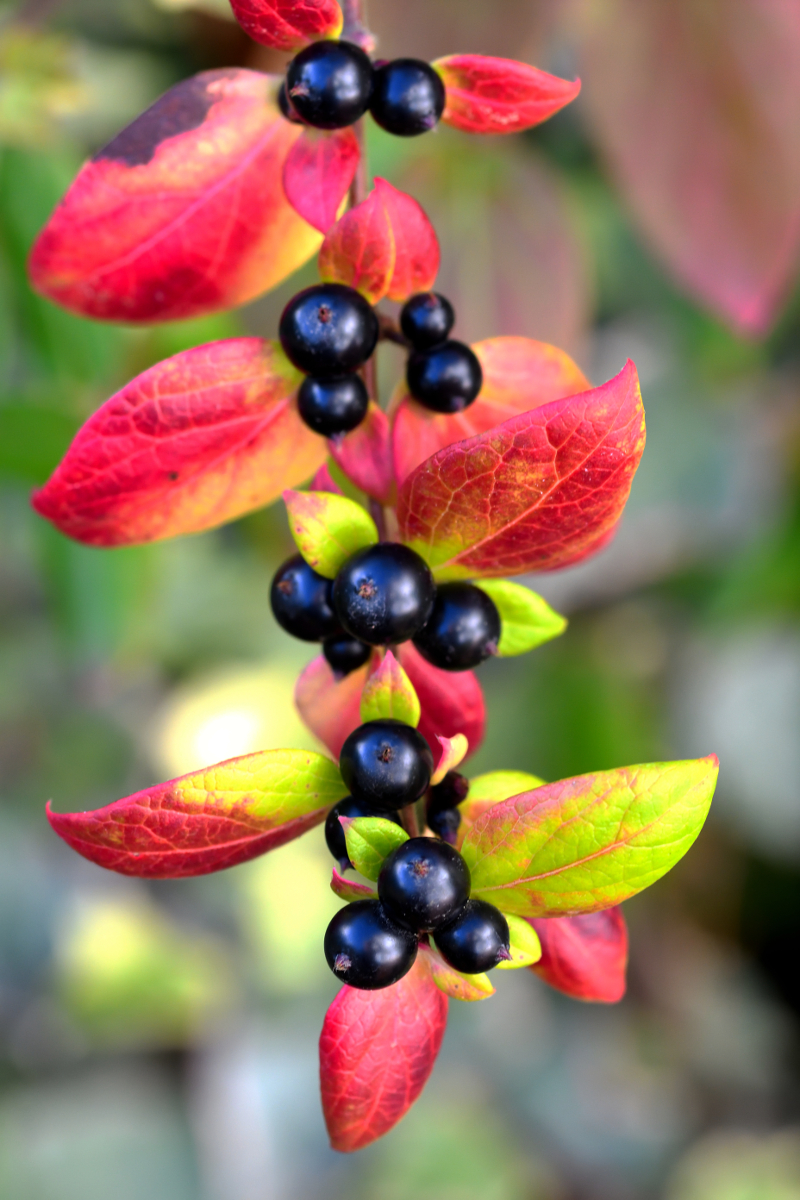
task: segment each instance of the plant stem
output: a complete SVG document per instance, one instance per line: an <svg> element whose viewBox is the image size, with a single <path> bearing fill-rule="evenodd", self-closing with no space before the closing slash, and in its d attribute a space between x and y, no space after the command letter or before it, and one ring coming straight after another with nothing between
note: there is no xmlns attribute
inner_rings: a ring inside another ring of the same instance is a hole
<svg viewBox="0 0 800 1200"><path fill-rule="evenodd" d="M412 804L400 810L400 817L403 825L410 838L419 837L421 833L418 818L416 804Z"/></svg>
<svg viewBox="0 0 800 1200"><path fill-rule="evenodd" d="M366 25L366 16L364 0L343 0L342 5L344 20L341 38L360 46L365 52L370 53L375 49L376 39Z"/></svg>

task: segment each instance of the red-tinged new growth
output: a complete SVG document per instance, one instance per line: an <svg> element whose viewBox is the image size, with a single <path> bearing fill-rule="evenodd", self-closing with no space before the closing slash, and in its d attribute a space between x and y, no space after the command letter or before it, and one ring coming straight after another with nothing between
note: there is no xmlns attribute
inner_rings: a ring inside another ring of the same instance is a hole
<svg viewBox="0 0 800 1200"><path fill-rule="evenodd" d="M521 62L477 55L453 55L436 60L433 65L443 79L446 89L446 105L442 120L462 131L483 134L508 134L523 131L549 118L574 99L580 91L580 81L567 81Z"/></svg>
<svg viewBox="0 0 800 1200"><path fill-rule="evenodd" d="M249 36L261 44L277 50L290 51L301 48L317 39L338 37L342 30L343 20L342 10L336 0L231 0L231 6L236 19Z"/></svg>
<svg viewBox="0 0 800 1200"><path fill-rule="evenodd" d="M284 164L303 131L283 119L274 103L279 80L253 71L230 68L202 73L174 86L84 166L35 242L30 259L30 276L35 289L62 306L89 317L130 322L151 322L198 316L245 303L282 281L314 254L320 238L288 202L281 182Z"/></svg>
<svg viewBox="0 0 800 1200"><path fill-rule="evenodd" d="M392 1128L418 1098L433 1068L444 1035L449 1000L434 983L425 956L420 955L409 973L394 986L378 992L366 992L343 986L327 1012L320 1040L320 1076L323 1110L332 1147L348 1153L363 1148Z"/></svg>
<svg viewBox="0 0 800 1200"><path fill-rule="evenodd" d="M542 955L539 961L528 968L554 988L576 999L590 1002L615 1003L623 998L626 988L626 972L628 957L628 930L622 911L618 906L595 913L568 917L530 920L541 941Z"/></svg>

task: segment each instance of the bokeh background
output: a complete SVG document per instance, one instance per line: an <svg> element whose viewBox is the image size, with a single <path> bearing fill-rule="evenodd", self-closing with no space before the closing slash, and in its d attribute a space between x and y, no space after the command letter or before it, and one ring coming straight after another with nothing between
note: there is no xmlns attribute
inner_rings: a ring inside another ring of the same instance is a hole
<svg viewBox="0 0 800 1200"><path fill-rule="evenodd" d="M5 1200L721 1200L796 1200L800 1195L800 930L800 293L800 9L786 0L369 0L382 56L475 51L522 58L585 83L580 101L526 137L480 140L445 131L407 143L369 133L373 169L421 198L437 223L443 246L442 288L455 300L463 338L518 332L565 346L598 384L634 357L642 380L650 436L622 529L612 548L585 566L532 582L571 619L566 637L526 658L482 667L491 721L473 769L520 768L550 777L662 758L719 752L723 769L710 823L687 859L667 878L625 907L632 933L629 995L618 1007L585 1006L556 995L526 971L505 975L490 1002L452 1006L443 1053L421 1102L391 1135L354 1158L328 1150L317 1098L316 1039L335 985L321 958L321 931L334 906L321 831L261 860L203 880L146 884L104 873L70 853L47 829L42 807L92 808L165 777L255 748L310 744L290 705L291 685L308 652L279 632L267 605L270 574L292 547L278 506L216 532L145 548L99 552L67 542L28 509L30 488L46 479L81 421L132 374L182 348L242 331L272 335L285 299L315 277L311 266L265 299L235 314L156 329L107 328L64 313L30 293L23 268L28 247L81 161L174 81L223 63L280 69L227 19L225 0L35 0L0 11L0 1196ZM386 393L401 361L384 347L379 371Z"/></svg>

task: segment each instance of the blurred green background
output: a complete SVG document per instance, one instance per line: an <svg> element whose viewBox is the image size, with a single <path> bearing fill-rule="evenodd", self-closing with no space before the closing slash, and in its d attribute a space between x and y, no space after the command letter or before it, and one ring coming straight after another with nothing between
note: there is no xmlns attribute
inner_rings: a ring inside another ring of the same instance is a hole
<svg viewBox="0 0 800 1200"><path fill-rule="evenodd" d="M279 70L282 60L252 45L226 17L226 1L38 0L0 13L0 1194L3 1200L524 1200L796 1200L800 1195L800 1091L798 1084L800 861L800 301L795 297L800 159L797 46L774 36L776 4L762 0L587 1L370 0L382 55L480 51L522 58L585 81L580 102L526 137L480 141L445 131L408 143L369 133L373 170L420 197L434 218L444 247L441 286L455 301L463 338L518 332L565 346L598 384L635 358L648 414L648 445L619 538L594 562L533 583L571 619L567 636L526 658L482 667L490 718L474 769L519 768L553 778L596 768L717 751L723 766L712 817L697 846L673 874L625 907L632 933L629 995L620 1006L591 1008L558 996L525 971L505 975L494 999L476 1006L453 1003L444 1051L422 1100L392 1135L354 1158L328 1151L317 1095L316 1037L335 985L321 958L321 929L335 907L320 830L266 859L202 880L146 884L102 872L74 855L48 831L43 808L93 808L155 781L256 747L310 744L287 699L308 652L278 631L267 605L270 574L291 549L284 515L277 506L217 532L150 547L101 553L67 542L28 509L29 493L55 466L80 422L131 375L182 348L242 331L272 335L284 301L314 275L313 266L243 312L159 329L103 327L66 314L30 293L23 268L29 246L84 157L186 73L227 63ZM648 82L640 31L666 16L700 22L707 37L653 39L687 104L655 96L671 132L646 130L618 81ZM737 258L784 289L764 336L747 336L720 282ZM379 366L385 396L401 364L388 347ZM707 204L724 218L693 231Z"/></svg>

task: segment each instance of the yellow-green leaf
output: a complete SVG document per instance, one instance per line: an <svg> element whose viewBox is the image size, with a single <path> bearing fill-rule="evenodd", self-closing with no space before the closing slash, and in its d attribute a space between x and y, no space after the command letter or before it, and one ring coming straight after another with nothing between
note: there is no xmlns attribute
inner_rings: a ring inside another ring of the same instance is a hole
<svg viewBox="0 0 800 1200"><path fill-rule="evenodd" d="M420 703L415 690L406 673L397 661L392 652L387 650L383 660L367 681L362 692L360 711L361 721L366 722L381 719L393 718L414 727L418 725L421 713Z"/></svg>
<svg viewBox="0 0 800 1200"><path fill-rule="evenodd" d="M497 607L501 620L501 634L497 652L500 657L514 656L525 653L563 633L567 626L567 619L555 612L543 598L529 588L505 580L481 580L475 584L487 594Z"/></svg>
<svg viewBox="0 0 800 1200"><path fill-rule="evenodd" d="M451 998L469 1002L484 1000L496 992L487 974L464 975L447 965L436 950L428 950L426 954L426 960L430 968L433 979L437 987Z"/></svg>
<svg viewBox="0 0 800 1200"><path fill-rule="evenodd" d="M303 558L317 573L327 578L334 578L341 566L355 553L378 541L378 531L373 520L363 507L345 496L326 492L302 492L287 490L283 495L287 509L292 535Z"/></svg>
<svg viewBox="0 0 800 1200"><path fill-rule="evenodd" d="M497 969L511 970L529 966L534 963L538 962L542 955L542 947L536 930L523 918L506 912L505 916L509 927L511 959L497 963Z"/></svg>
<svg viewBox="0 0 800 1200"><path fill-rule="evenodd" d="M399 826L393 822L382 818L361 817L357 818L340 818L345 834L348 856L355 869L368 880L377 881L383 861L391 852L408 839L408 834Z"/></svg>

